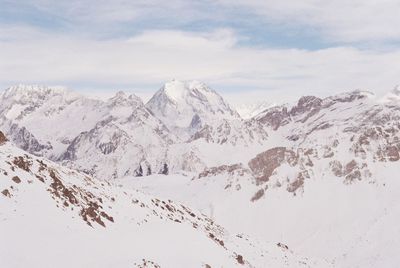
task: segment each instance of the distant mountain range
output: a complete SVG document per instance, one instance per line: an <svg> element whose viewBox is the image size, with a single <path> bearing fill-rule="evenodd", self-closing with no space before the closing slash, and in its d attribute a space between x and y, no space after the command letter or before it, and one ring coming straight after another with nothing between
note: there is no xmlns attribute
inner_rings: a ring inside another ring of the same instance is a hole
<svg viewBox="0 0 400 268"><path fill-rule="evenodd" d="M11 267L28 265L29 258L16 262L14 251L26 252L39 239L43 245L57 245L57 237L61 237L63 250L74 245L64 234L72 230L76 239L93 240L80 245L67 254L76 254L83 260L100 258L92 263L80 263L79 267L108 267L111 256L123 258L123 267L252 267L395 267L400 261L395 249L400 248L400 227L396 224L400 218L400 184L396 175L400 168L400 91L397 87L380 99L369 92L354 91L323 98L306 95L293 104L273 105L267 100L236 110L215 91L202 82L171 80L160 88L146 104L137 96L119 92L107 101L95 100L72 91L41 86L18 85L7 89L0 94L0 171L1 230L7 230L6 239L15 239L10 248L0 246L0 256ZM30 228L41 232L26 233L27 244L17 233L27 227L25 222L30 222ZM183 253L178 262L165 257L178 251ZM109 253L119 245L124 248L118 256ZM185 249L186 238L196 245L192 250ZM83 256L84 247L92 247L87 256ZM44 246L45 250L57 255L52 247ZM136 238L144 247L133 243ZM130 247L137 255L125 250ZM103 244L105 237L111 242ZM38 254L35 248L30 255ZM156 244L154 251L150 244ZM161 245L168 253L162 252Z"/></svg>

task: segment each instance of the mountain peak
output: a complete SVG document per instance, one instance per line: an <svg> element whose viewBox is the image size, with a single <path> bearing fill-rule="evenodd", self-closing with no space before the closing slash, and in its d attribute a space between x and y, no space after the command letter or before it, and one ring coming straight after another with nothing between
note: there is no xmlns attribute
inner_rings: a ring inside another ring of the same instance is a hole
<svg viewBox="0 0 400 268"><path fill-rule="evenodd" d="M128 95L128 94L123 91L118 91L115 95L108 100L108 103L112 105L113 106L135 106L133 107L143 106L144 104L141 98L133 94Z"/></svg>
<svg viewBox="0 0 400 268"><path fill-rule="evenodd" d="M155 93L145 106L155 115L159 118L171 129L184 129L189 130L194 116L200 121L207 124L207 123L216 119L229 118L240 118L237 112L230 107L219 94L202 82L194 80L192 81L183 81L174 79L165 83L163 87Z"/></svg>
<svg viewBox="0 0 400 268"><path fill-rule="evenodd" d="M182 101L190 95L200 97L200 95L209 94L217 94L213 90L208 87L205 83L198 81L194 80L190 81L185 81L173 79L164 84L161 90L164 94L174 101Z"/></svg>

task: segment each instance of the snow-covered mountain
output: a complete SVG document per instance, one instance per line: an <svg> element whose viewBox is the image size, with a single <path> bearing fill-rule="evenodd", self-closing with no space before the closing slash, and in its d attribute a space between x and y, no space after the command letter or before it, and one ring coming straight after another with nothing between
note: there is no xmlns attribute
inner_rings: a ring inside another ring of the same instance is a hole
<svg viewBox="0 0 400 268"><path fill-rule="evenodd" d="M0 97L1 121L1 127L15 144L31 153L49 158L98 176L110 178L131 174L141 175L150 169L154 172L162 172L165 160L164 156L167 146L177 139L159 120L151 115L139 98L133 95L127 96L124 92L119 92L113 97L106 101L94 100L67 90L61 90L43 87L23 86L17 86L6 90Z"/></svg>
<svg viewBox="0 0 400 268"><path fill-rule="evenodd" d="M395 174L400 168L400 103L393 99L389 102L383 102L368 92L354 91L322 99L311 96L303 97L295 104L272 107L252 118L268 130L268 139L261 151L240 162L220 165L186 177L177 175L168 181L168 185L157 176L144 180L123 179L120 183L126 187L137 187L151 193L173 198L187 203L220 222L231 230L242 231L263 239L272 238L281 240L290 247L303 254L326 259L336 267L396 267L400 261L396 250L400 245L400 229L396 223L400 218L399 194L400 185Z"/></svg>
<svg viewBox="0 0 400 268"><path fill-rule="evenodd" d="M226 154L238 146L245 148L262 144L267 139L267 134L257 121L244 121L216 92L199 82L181 82L176 80L166 84L148 103L149 110L137 96L119 92L107 101L94 100L70 91L38 86L18 86L7 89L0 96L0 126L15 144L33 154L46 157L70 167L104 179L111 179L129 175L141 176L156 173L165 174L181 170L200 171L207 166L221 164L220 158L210 162L208 155L209 150L218 150ZM171 125L177 118L177 125ZM233 160L238 162L238 155Z"/></svg>
<svg viewBox="0 0 400 268"><path fill-rule="evenodd" d="M179 203L167 199L163 200L137 191L92 178L56 164L46 159L29 154L13 146L0 131L0 227L3 243L0 244L0 259L4 267L149 267L320 267L328 264L324 262L298 256L281 243L267 243L254 240L243 234L232 234L209 218L199 212Z"/></svg>
<svg viewBox="0 0 400 268"><path fill-rule="evenodd" d="M305 95L295 103L269 107L245 120L219 95L203 83L175 81L167 82L145 105L138 97L120 92L107 101L94 100L66 90L28 86L19 86L8 89L0 94L0 127L16 146L37 156L43 157L109 182L96 181L91 187L86 175L78 175L72 184L89 190L94 196L139 196L137 189L165 200L174 200L188 205L204 214L203 221L214 220L221 223L228 238L230 233L245 233L230 241L249 236L261 241L273 241L273 246L260 244L260 248L270 248L269 252L274 252L277 243L283 252L292 251L324 261L317 267L397 267L400 262L396 249L400 247L400 230L397 223L400 219L399 192L400 186L395 175L400 167L400 94L397 87L383 98L378 98L368 91L353 91L325 98ZM103 210L92 213L91 224L97 222L97 217L105 226L113 226L105 215L111 216L129 226L127 219L136 217L128 213L120 214L130 201L124 201L115 211L110 198ZM12 173L15 150L24 157L16 159L24 168L26 160L23 152L6 143L2 148L4 162L3 175L7 177ZM52 175L43 170L38 161L48 161L28 154L36 166L35 173L23 178L47 177L51 188L43 188L45 193L51 193ZM272 263L257 260L256 252L237 242L243 252L253 252L242 256L250 267L265 267ZM150 212L134 212L140 214L168 217L160 212L165 210L154 204L146 194L139 198L147 201ZM238 252L224 245L227 258L215 264L235 262ZM45 164L61 171L57 174L79 174L49 161ZM7 184L3 195L9 198L18 193L14 184ZM303 264L291 255L286 263L290 267ZM67 209L69 214L62 213L63 217L79 219L79 215ZM272 266L282 267L280 257L276 257ZM164 260L146 255L146 262ZM81 211L87 205L72 206L68 206ZM74 224L67 221L69 225L63 227L63 233ZM65 175L59 175L62 181L70 179ZM113 247L119 242L110 237ZM80 198L87 201L82 191ZM316 262L304 261L312 266ZM118 230L128 230L118 225ZM123 245L131 245L125 239ZM42 214L54 215L47 211ZM107 252L108 248L98 249ZM198 258L196 263L204 262Z"/></svg>
<svg viewBox="0 0 400 268"><path fill-rule="evenodd" d="M221 120L226 120L239 119L240 115L226 103L223 98L205 84L198 81L187 81L171 80L164 85L161 89L156 92L145 106L172 131L183 137L188 138L206 125L214 125Z"/></svg>
<svg viewBox="0 0 400 268"><path fill-rule="evenodd" d="M188 143L198 140L202 140L208 143L220 145L226 143L233 145L240 145L248 146L254 143L261 144L266 140L267 134L257 122L253 121L246 122L240 116L220 95L203 83L196 81L183 81L173 80L168 82L158 91L154 95L145 106L170 129L174 133Z"/></svg>

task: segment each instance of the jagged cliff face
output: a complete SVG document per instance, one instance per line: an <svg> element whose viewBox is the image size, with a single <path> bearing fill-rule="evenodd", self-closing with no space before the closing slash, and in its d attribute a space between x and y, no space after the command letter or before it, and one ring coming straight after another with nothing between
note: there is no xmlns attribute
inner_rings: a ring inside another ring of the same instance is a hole
<svg viewBox="0 0 400 268"><path fill-rule="evenodd" d="M94 100L66 90L35 86L17 86L8 89L0 95L0 108L1 114L0 125L13 142L22 149L39 156L43 156L103 179L114 179L129 175L142 176L158 173L165 174L182 170L191 171L200 171L207 166L221 163L221 159L209 161L208 156L210 151L218 150L226 154L236 146L245 147L262 144L267 139L267 133L257 121L244 121L218 94L203 83L173 81L166 84L146 105L136 96L119 92L107 101Z"/></svg>
<svg viewBox="0 0 400 268"><path fill-rule="evenodd" d="M21 86L8 89L1 95L2 127L13 142L21 148L36 155L43 156L99 177L110 179L124 175L142 175L139 170L143 164L154 172L162 172L165 159L166 147L178 139L170 133L163 123L151 115L139 98L133 95L128 96L121 92L117 93L114 97L106 101L93 100L66 90L59 90L42 87L27 87ZM126 163L126 165L117 165L117 163Z"/></svg>
<svg viewBox="0 0 400 268"><path fill-rule="evenodd" d="M360 180L375 181L377 173L380 169L384 169L385 163L397 163L400 159L400 103L393 100L387 101L376 100L370 93L356 91L322 99L313 96L303 97L293 106L285 105L268 109L253 118L262 125L269 135L269 140L264 151L254 155L243 163L255 185L261 185L260 190L269 188L282 187L293 193L302 192L308 180L329 176L341 178L345 184L350 184Z"/></svg>

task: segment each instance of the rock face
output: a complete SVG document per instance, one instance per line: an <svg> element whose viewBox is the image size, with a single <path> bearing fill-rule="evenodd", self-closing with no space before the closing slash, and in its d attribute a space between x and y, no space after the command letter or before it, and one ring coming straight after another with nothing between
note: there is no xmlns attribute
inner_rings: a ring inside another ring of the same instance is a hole
<svg viewBox="0 0 400 268"><path fill-rule="evenodd" d="M267 182L277 168L284 162L288 163L290 165L297 165L298 158L295 153L291 150L289 150L284 147L277 147L268 150L258 155L249 162L248 164L253 173L256 177L257 182L260 183Z"/></svg>
<svg viewBox="0 0 400 268"><path fill-rule="evenodd" d="M5 137L4 133L0 131L0 145L5 144L3 143L7 142L7 138Z"/></svg>
<svg viewBox="0 0 400 268"><path fill-rule="evenodd" d="M15 145L38 156L43 156L96 176L110 179L125 175L133 175L144 163L154 172L161 171L166 160L165 156L168 145L173 143L176 138L166 127L163 123L156 118L145 108L143 103L138 97L119 92L112 98L106 101L93 100L66 90L61 90L43 87L23 86L11 87L0 95L2 116L0 120L0 124ZM117 168L116 162L120 162Z"/></svg>

